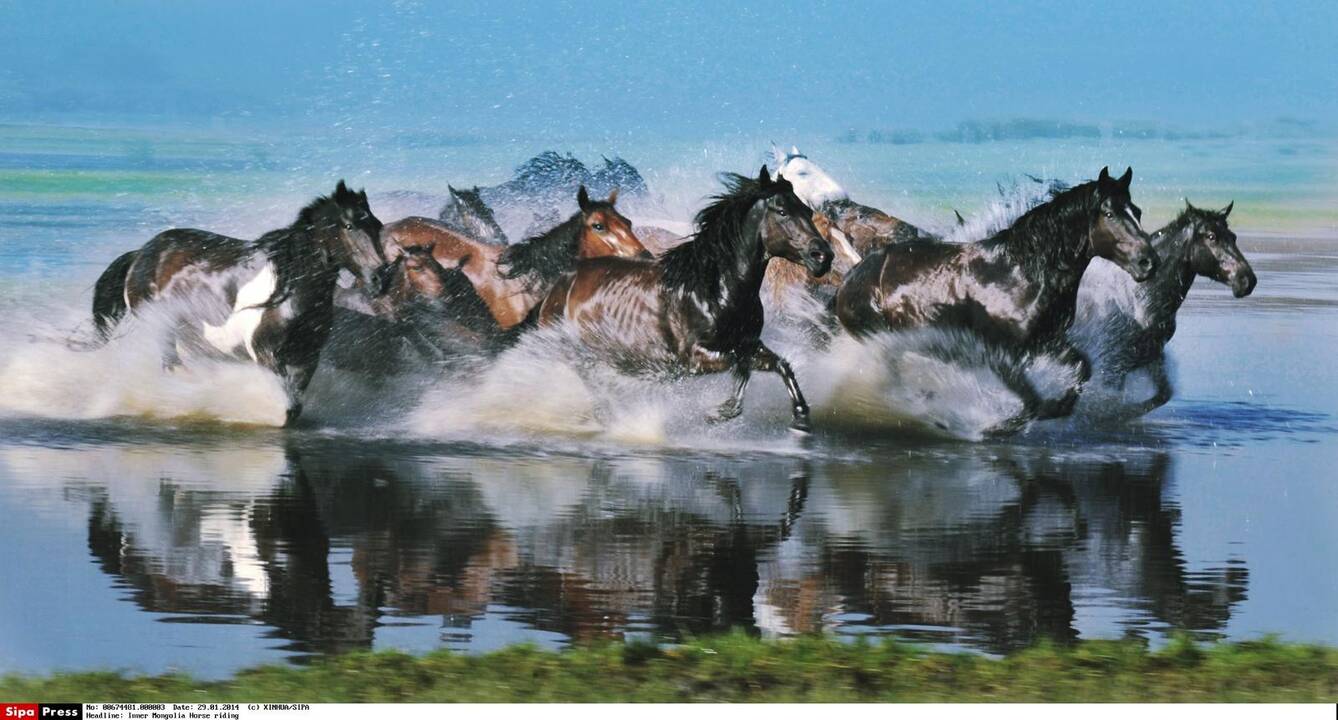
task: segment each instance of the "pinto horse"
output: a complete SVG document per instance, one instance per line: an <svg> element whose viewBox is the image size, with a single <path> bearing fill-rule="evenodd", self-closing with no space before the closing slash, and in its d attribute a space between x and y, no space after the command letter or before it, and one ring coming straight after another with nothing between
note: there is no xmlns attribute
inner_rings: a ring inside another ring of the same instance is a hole
<svg viewBox="0 0 1338 720"><path fill-rule="evenodd" d="M1151 235L1160 263L1152 279L1137 284L1113 268L1092 266L1079 289L1076 317L1068 336L1093 362L1095 379L1103 385L1121 390L1128 375L1142 370L1148 373L1155 388L1154 395L1136 408L1141 415L1167 403L1174 393L1166 370L1164 348L1176 332L1176 315L1198 275L1226 284L1237 299L1252 294L1258 278L1238 247L1227 220L1234 203L1219 211L1195 208L1186 201L1186 207L1174 221Z"/></svg>
<svg viewBox="0 0 1338 720"><path fill-rule="evenodd" d="M1089 360L1065 338L1074 316L1080 279L1094 257L1108 258L1140 282L1152 276L1157 264L1157 255L1139 224L1140 210L1130 201L1131 168L1116 181L1104 167L1097 180L1079 185L1030 210L1007 229L976 243L956 244L922 241L887 245L868 255L846 278L836 296L836 313L841 324L855 336L929 326L969 329L988 342L999 342L1024 352L1046 354L1073 371L1079 382L1056 401L1042 401L1033 386L1021 375L1005 380L1026 404L1026 414L1039 418L1068 415L1092 369Z"/></svg>
<svg viewBox="0 0 1338 720"><path fill-rule="evenodd" d="M615 209L616 191L603 201L592 201L582 185L577 196L579 211L566 221L542 235L508 247L478 241L451 230L441 223L421 217L411 217L387 225L383 234L388 256L392 259L404 248L414 246L430 247L433 257L444 267L460 269L472 283L501 327L509 328L519 324L540 301L559 276L573 268L578 259L608 256L650 257L632 230L631 222Z"/></svg>
<svg viewBox="0 0 1338 720"><path fill-rule="evenodd" d="M696 215L694 237L652 262L612 258L584 260L555 284L537 311L540 326L565 320L575 327L586 344L620 358L634 358L639 368L658 368L674 374L702 374L732 371L736 379L735 390L711 420L729 420L741 414L744 391L753 370L779 373L791 397L794 429L805 431L809 428L809 410L790 365L760 340L765 315L759 295L767 265L774 256L804 265L816 277L829 271L834 253L811 221L812 211L796 197L789 182L779 176L773 181L764 165L756 180L733 174L725 176L726 192Z"/></svg>
<svg viewBox="0 0 1338 720"><path fill-rule="evenodd" d="M176 326L163 347L164 365L169 370L181 364L180 347L231 357L246 358L276 373L283 381L288 401L286 424L291 425L302 413L302 398L329 335L339 272L344 268L359 277L365 286L372 287L385 258L379 240L382 223L372 214L364 191L351 192L341 180L332 196L320 197L302 209L293 225L267 233L253 243L196 229L173 229L158 234L138 250L119 257L97 282L93 310L96 324L105 339L126 312L166 298L185 300L172 310Z"/></svg>
<svg viewBox="0 0 1338 720"><path fill-rule="evenodd" d="M448 184L449 199L439 212L439 220L449 229L464 236L487 243L503 245L508 242L508 238L496 219L492 209L482 200L480 188L476 186L472 189L459 190Z"/></svg>

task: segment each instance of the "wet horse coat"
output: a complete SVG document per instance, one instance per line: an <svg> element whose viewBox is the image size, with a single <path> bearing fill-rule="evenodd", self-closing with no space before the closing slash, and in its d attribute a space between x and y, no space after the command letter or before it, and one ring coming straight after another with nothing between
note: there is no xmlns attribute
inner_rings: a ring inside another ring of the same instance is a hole
<svg viewBox="0 0 1338 720"><path fill-rule="evenodd" d="M985 340L1029 353L1042 353L1071 368L1079 382L1056 401L1042 401L1030 384L1020 380L1012 384L1031 414L1045 418L1070 412L1080 386L1090 374L1090 362L1065 339L1076 305L1079 282L1091 259L1098 256L1113 260L1140 281L1152 275L1157 257L1138 223L1139 210L1130 200L1131 169L1114 181L1103 168L1099 179L1073 188L1025 214L1009 228L984 241L962 245L920 241L889 245L869 254L846 278L836 297L837 318L855 336L928 326L969 329Z"/></svg>
<svg viewBox="0 0 1338 720"><path fill-rule="evenodd" d="M592 201L582 187L578 194L579 211L565 222L541 236L508 246L477 241L452 230L439 222L419 217L411 217L387 225L384 234L388 257L393 259L403 247L417 246L430 247L433 256L443 267L459 269L471 282L501 327L510 328L521 322L563 272L571 269L579 258L611 256L635 257L648 255L633 231L630 222L615 209L616 192L606 201Z"/></svg>
<svg viewBox="0 0 1338 720"><path fill-rule="evenodd" d="M250 360L276 373L283 381L288 398L287 422L291 424L301 414L303 394L313 374L331 328L337 278L341 268L351 271L369 288L384 260L379 242L381 224L368 208L365 192L353 193L340 181L333 196L319 198L302 210L292 226L271 232L252 242L194 229L174 229L158 234L139 250L119 257L99 280L94 302L95 320L105 336L126 312L165 298L181 301L173 307L174 327L163 349L164 366L170 369L181 364L180 349Z"/></svg>
<svg viewBox="0 0 1338 720"><path fill-rule="evenodd" d="M1121 390L1130 374L1146 370L1154 386L1154 395L1134 408L1140 415L1168 402L1173 392L1165 363L1165 347L1176 331L1176 315L1198 275L1227 285L1237 299L1250 295L1258 282L1253 269L1237 247L1235 234L1226 223L1232 204L1218 212L1196 208L1188 204L1177 218L1151 236L1160 261L1154 277L1137 284L1113 268L1093 266L1088 272L1079 291L1076 316L1069 339L1093 361L1095 382Z"/></svg>
<svg viewBox="0 0 1338 720"><path fill-rule="evenodd" d="M799 201L783 178L772 181L764 165L757 181L734 175L726 177L728 191L697 215L695 238L672 249L654 262L607 258L580 261L575 272L560 279L537 310L540 325L565 321L573 325L586 345L616 359L624 368L674 373L702 374L732 371L736 377L735 391L714 419L730 419L741 414L743 394L753 370L779 373L790 394L796 430L808 429L808 408L789 364L760 341L764 318L759 292L768 263L774 256L805 265L813 275L823 275L830 267L833 252L811 222L811 211Z"/></svg>

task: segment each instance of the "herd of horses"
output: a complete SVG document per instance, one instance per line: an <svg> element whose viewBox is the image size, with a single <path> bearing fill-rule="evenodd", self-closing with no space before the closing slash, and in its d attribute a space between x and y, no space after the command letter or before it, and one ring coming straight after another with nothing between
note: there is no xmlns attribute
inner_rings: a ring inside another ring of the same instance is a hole
<svg viewBox="0 0 1338 720"><path fill-rule="evenodd" d="M1188 206L1169 226L1148 235L1131 196L1132 169L1070 187L1060 186L983 239L957 243L851 199L843 187L796 148L774 154L775 175L765 164L755 176L723 174L724 189L697 213L688 237L650 226L637 228L617 207L617 186L599 200L578 183L575 213L523 241L508 243L480 189L455 190L438 219L410 217L382 225L364 193L339 185L301 210L293 223L250 242L201 230L169 229L113 261L95 284L92 313L100 344L115 339L118 322L150 304L167 309L171 321L160 351L168 371L195 354L252 361L278 374L288 395L287 424L300 418L305 391L332 336L351 336L367 371L387 371L378 342L404 343L426 365L461 355L492 357L533 329L563 324L586 349L628 372L679 376L731 372L734 390L708 422L738 417L752 372L775 372L789 391L794 430L810 430L809 409L792 366L762 341L765 286L820 298L830 327L860 338L927 327L960 331L1017 356L1065 370L1065 388L1041 387L1021 364L1000 378L1021 401L1024 411L993 431L1012 433L1034 420L1067 416L1089 381L1117 384L1138 368L1152 372L1156 390L1142 412L1170 399L1162 351L1175 330L1175 313L1198 275L1227 284L1238 298L1251 294L1257 280L1226 222L1232 206L1216 212ZM1081 291L1084 275L1097 257L1113 263L1126 287L1115 304ZM645 184L629 164L607 160L603 173Z"/></svg>

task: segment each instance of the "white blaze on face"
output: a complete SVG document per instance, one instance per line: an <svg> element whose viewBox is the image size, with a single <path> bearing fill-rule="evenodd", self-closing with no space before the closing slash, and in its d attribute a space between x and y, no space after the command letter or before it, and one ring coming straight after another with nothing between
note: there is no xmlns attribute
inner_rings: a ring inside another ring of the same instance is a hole
<svg viewBox="0 0 1338 720"><path fill-rule="evenodd" d="M791 183L798 198L811 208L818 209L826 202L847 199L849 194L839 183L809 159L799 153L796 148L778 163L778 173Z"/></svg>
<svg viewBox="0 0 1338 720"><path fill-rule="evenodd" d="M277 284L277 277L272 264L266 262L260 269L257 275L238 290L232 313L221 326L214 326L206 322L202 323L204 339L224 353L234 353L238 347L244 347L253 361L258 359L253 346L254 336L265 311L264 307L255 307L267 301L272 296Z"/></svg>

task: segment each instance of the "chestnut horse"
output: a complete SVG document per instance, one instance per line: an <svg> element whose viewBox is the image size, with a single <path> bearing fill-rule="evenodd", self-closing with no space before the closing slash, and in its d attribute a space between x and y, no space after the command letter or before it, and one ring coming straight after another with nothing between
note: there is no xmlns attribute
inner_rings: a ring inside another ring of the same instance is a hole
<svg viewBox="0 0 1338 720"><path fill-rule="evenodd" d="M633 231L631 222L615 209L616 190L604 201L591 200L582 185L577 196L579 211L566 221L542 235L508 246L477 241L451 230L439 222L419 217L410 217L387 225L383 233L388 258L393 260L403 247L430 247L433 256L442 267L460 269L470 281L501 327L510 328L520 323L562 274L571 270L578 259L610 256L629 257L650 257Z"/></svg>
<svg viewBox="0 0 1338 720"><path fill-rule="evenodd" d="M320 197L302 209L292 226L267 233L253 243L196 229L173 229L158 234L137 251L120 256L97 282L93 310L96 324L104 339L126 312L169 297L187 300L174 309L175 328L163 347L164 367L170 370L181 364L179 348L250 360L276 373L283 381L288 401L286 424L291 425L302 412L302 398L330 332L338 274L344 268L371 288L385 262L379 238L382 225L369 208L365 192L351 192L341 180L330 197Z"/></svg>
<svg viewBox="0 0 1338 720"><path fill-rule="evenodd" d="M1039 418L1063 416L1071 412L1081 386L1091 375L1090 361L1065 338L1074 316L1080 280L1094 256L1111 260L1140 282L1152 276L1158 256L1137 221L1142 212L1130 201L1131 168L1117 181L1103 167L1098 180L1079 185L1030 210L1010 227L983 241L963 244L920 241L887 245L868 255L846 278L836 296L836 313L842 325L855 336L928 326L964 328L986 340L1025 352L1046 354L1073 372L1078 381L1059 400L1043 400L1025 377L1005 378L1026 406L1026 414Z"/></svg>
<svg viewBox="0 0 1338 720"><path fill-rule="evenodd" d="M559 280L539 307L537 319L540 326L566 320L574 326L587 346L625 361L621 366L639 371L656 370L674 375L734 372L735 390L711 420L729 420L741 414L745 388L753 370L779 373L791 397L794 430L809 430L809 410L790 365L760 340L764 319L760 290L767 265L774 256L804 265L812 275L821 276L829 270L834 253L811 221L812 211L795 196L789 182L778 176L773 182L764 164L756 180L733 174L724 176L727 191L696 215L694 237L653 261L604 258L580 261L575 271Z"/></svg>

